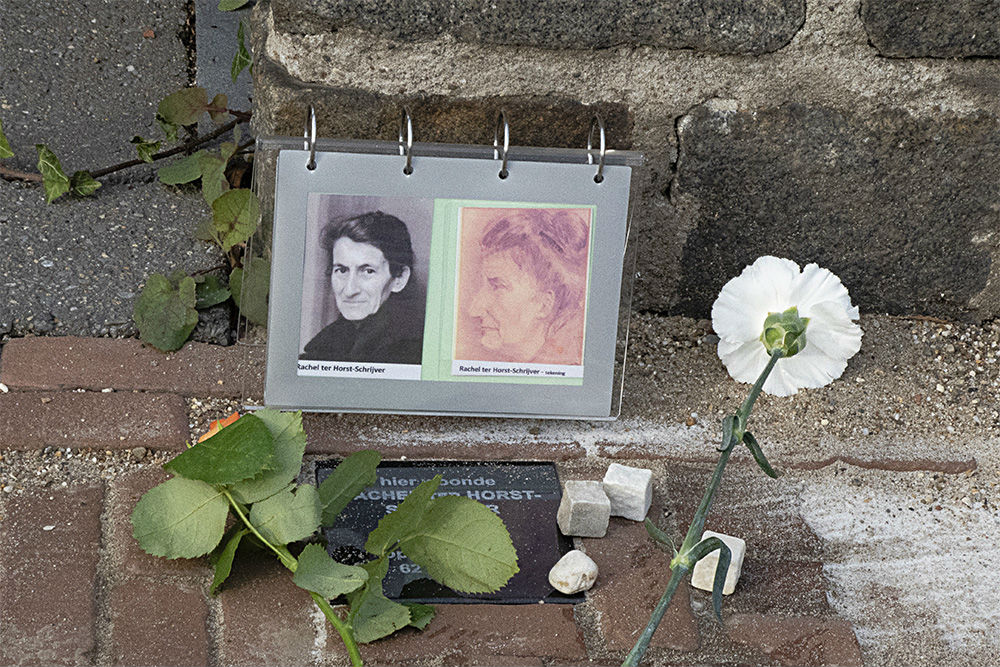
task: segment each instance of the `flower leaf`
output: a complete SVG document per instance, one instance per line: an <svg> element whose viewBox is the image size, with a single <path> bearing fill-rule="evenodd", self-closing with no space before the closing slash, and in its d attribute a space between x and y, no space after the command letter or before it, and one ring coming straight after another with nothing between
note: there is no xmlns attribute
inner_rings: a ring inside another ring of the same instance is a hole
<svg viewBox="0 0 1000 667"><path fill-rule="evenodd" d="M298 558L298 567L293 578L293 583L303 589L317 593L329 599L357 590L367 582L369 576L367 571L361 567L345 565L331 558L324 547L318 544L308 544Z"/></svg>
<svg viewBox="0 0 1000 667"><path fill-rule="evenodd" d="M84 197L92 195L102 184L93 178L88 171L81 170L75 172L70 180L71 192L77 196Z"/></svg>
<svg viewBox="0 0 1000 667"><path fill-rule="evenodd" d="M131 139L131 143L135 146L140 159L147 163L152 163L154 154L160 150L162 141L149 141L140 136L136 135Z"/></svg>
<svg viewBox="0 0 1000 667"><path fill-rule="evenodd" d="M223 302L230 297L230 293L228 289L222 285L218 277L214 275L207 275L196 281L196 309L203 309L211 307Z"/></svg>
<svg viewBox="0 0 1000 667"><path fill-rule="evenodd" d="M170 558L195 558L211 552L223 537L229 505L223 494L204 482L177 477L169 480L155 487L142 496L132 513L133 534L143 549L150 554Z"/></svg>
<svg viewBox="0 0 1000 667"><path fill-rule="evenodd" d="M208 106L207 94L204 88L198 87L191 87L176 91L165 98L159 103L157 111L157 118L168 124L179 126L185 126L195 124Z"/></svg>
<svg viewBox="0 0 1000 667"><path fill-rule="evenodd" d="M765 474L772 478L778 478L781 474L774 470L767 460L761 448L752 434L748 432L744 432L743 441L747 446L752 454L754 459Z"/></svg>
<svg viewBox="0 0 1000 667"><path fill-rule="evenodd" d="M382 557L390 551L397 543L413 534L417 530L430 502L442 479L440 474L422 483L413 489L399 505L395 511L384 516L379 522L376 528L369 534L365 547L368 552L378 557Z"/></svg>
<svg viewBox="0 0 1000 667"><path fill-rule="evenodd" d="M221 11L231 11L239 9L247 4L251 0L220 0L217 8Z"/></svg>
<svg viewBox="0 0 1000 667"><path fill-rule="evenodd" d="M669 547L676 555L677 552L675 546L669 535L654 524L650 519L646 518L644 521L644 525L650 538L659 543Z"/></svg>
<svg viewBox="0 0 1000 667"><path fill-rule="evenodd" d="M369 643L386 636L410 624L411 620L410 610L404 605L388 600L384 595L382 583L388 568L388 562L385 557L361 566L369 573L368 581L362 590L349 595L350 609L348 620L352 627L356 641L363 643Z"/></svg>
<svg viewBox="0 0 1000 667"><path fill-rule="evenodd" d="M423 631L437 613L433 606L425 604L413 602L406 602L401 603L408 608L410 612L410 621L409 625Z"/></svg>
<svg viewBox="0 0 1000 667"><path fill-rule="evenodd" d="M431 578L458 592L490 592L498 590L518 571L517 556L510 536L502 520L484 505L466 497L444 496L430 501L417 528L399 542L400 550L428 573Z"/></svg>
<svg viewBox="0 0 1000 667"><path fill-rule="evenodd" d="M206 153L201 155L199 159L202 182L202 194L207 204L212 205L221 195L229 190L229 183L225 176L226 160Z"/></svg>
<svg viewBox="0 0 1000 667"><path fill-rule="evenodd" d="M160 181L167 185L175 185L192 182L202 176L202 168L201 157L205 155L205 151L199 151L193 154L164 167L160 168L157 173Z"/></svg>
<svg viewBox="0 0 1000 667"><path fill-rule="evenodd" d="M38 153L38 160L37 167L43 178L43 185L46 195L46 202L50 203L70 191L70 181L55 154L44 144L36 144L36 149Z"/></svg>
<svg viewBox="0 0 1000 667"><path fill-rule="evenodd" d="M2 121L0 121L0 158L6 158L13 157L14 155L7 138L3 132Z"/></svg>
<svg viewBox="0 0 1000 667"><path fill-rule="evenodd" d="M222 248L224 252L228 252L233 246L245 242L256 230L260 213L259 202L255 193L248 189L241 188L227 191L211 202L213 213L213 223L216 231L223 242Z"/></svg>
<svg viewBox="0 0 1000 667"><path fill-rule="evenodd" d="M217 124L223 124L228 116L228 100L226 94L218 93L212 100L208 108L209 114L212 121Z"/></svg>
<svg viewBox="0 0 1000 667"><path fill-rule="evenodd" d="M237 33L237 51L233 59L231 66L231 77L234 84L243 70L253 62L245 43L245 30L243 22L241 20Z"/></svg>
<svg viewBox="0 0 1000 667"><path fill-rule="evenodd" d="M374 450L364 450L355 453L344 459L318 487L318 491L322 508L322 526L331 526L344 509L362 490L376 481L376 469L382 456Z"/></svg>
<svg viewBox="0 0 1000 667"><path fill-rule="evenodd" d="M300 471L306 444L306 436L303 429L301 412L280 412L269 408L255 411L254 416L264 423L273 437L274 457L268 470L257 476L237 483L231 487L231 493L236 501L246 504L254 503L267 498L287 488L296 478Z"/></svg>
<svg viewBox="0 0 1000 667"><path fill-rule="evenodd" d="M690 551L691 562L695 563L717 549L720 551L718 563L714 575L712 596L714 612L719 623L722 624L721 606L723 591L731 559L731 550L719 537L709 537L696 544Z"/></svg>
<svg viewBox="0 0 1000 667"><path fill-rule="evenodd" d="M210 590L211 595L217 595L221 587L230 574L237 549L243 537L251 532L247 529L239 529L235 525L224 537L220 547L213 551L209 558L214 570L214 575Z"/></svg>
<svg viewBox="0 0 1000 667"><path fill-rule="evenodd" d="M266 260L259 258L255 258L247 264L246 268L235 268L230 275L230 288L234 301L239 309L241 315L252 322L263 326L267 326L268 300L270 273L270 263Z"/></svg>
<svg viewBox="0 0 1000 667"><path fill-rule="evenodd" d="M268 541L275 545L284 545L307 538L316 531L320 523L320 506L316 488L310 485L301 485L293 492L290 488L254 504L250 513L249 520Z"/></svg>
<svg viewBox="0 0 1000 667"><path fill-rule="evenodd" d="M196 301L194 280L186 276L177 287L168 279L160 274L153 274L148 279L134 306L133 316L142 340L162 351L171 351L182 347L198 321L198 314L195 309Z"/></svg>
<svg viewBox="0 0 1000 667"><path fill-rule="evenodd" d="M722 429L723 433L722 440L722 447L716 450L722 452L729 450L733 445L733 435L737 421L737 417L734 415L730 415L722 419Z"/></svg>
<svg viewBox="0 0 1000 667"><path fill-rule="evenodd" d="M254 415L244 415L232 424L221 429L216 434L186 450L164 465L165 469L188 479L194 479L215 485L233 484L256 476L271 466L275 450L273 437L265 422Z"/></svg>

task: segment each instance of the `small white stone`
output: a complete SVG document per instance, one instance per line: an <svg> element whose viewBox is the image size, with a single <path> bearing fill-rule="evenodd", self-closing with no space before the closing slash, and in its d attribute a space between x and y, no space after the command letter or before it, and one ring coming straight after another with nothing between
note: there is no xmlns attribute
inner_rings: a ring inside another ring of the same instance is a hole
<svg viewBox="0 0 1000 667"><path fill-rule="evenodd" d="M607 470L603 482L604 490L611 503L611 515L619 516L636 521L644 520L650 507L652 496L652 486L651 482L652 474L650 470L626 466L616 463L612 463Z"/></svg>
<svg viewBox="0 0 1000 667"><path fill-rule="evenodd" d="M569 536L592 537L604 537L607 531L610 515L610 501L605 493L601 482L591 481L567 481L565 486L557 513L557 522L562 534Z"/></svg>
<svg viewBox="0 0 1000 667"><path fill-rule="evenodd" d="M592 587L598 576L598 568L595 562L583 552L578 550L572 550L564 555L551 569L548 576L549 583L556 589L565 594L573 594L588 590Z"/></svg>
<svg viewBox="0 0 1000 667"><path fill-rule="evenodd" d="M55 526L56 525L47 525L43 527L43 531L50 531L54 530Z"/></svg>
<svg viewBox="0 0 1000 667"><path fill-rule="evenodd" d="M731 550L731 561L723 588L723 595L729 595L733 593L740 576L746 548L746 542L740 538L705 530L701 539L716 537L723 541ZM720 550L715 550L697 562L692 572L691 583L695 588L711 592L714 585L714 579L718 565Z"/></svg>
<svg viewBox="0 0 1000 667"><path fill-rule="evenodd" d="M8 393L9 389L5 384L1 383L0 384L0 393Z"/></svg>

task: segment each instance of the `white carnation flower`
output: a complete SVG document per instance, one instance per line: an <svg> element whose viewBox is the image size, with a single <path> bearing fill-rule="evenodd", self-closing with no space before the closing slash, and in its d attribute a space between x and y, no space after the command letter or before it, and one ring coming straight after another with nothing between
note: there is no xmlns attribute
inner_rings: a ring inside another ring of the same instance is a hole
<svg viewBox="0 0 1000 667"><path fill-rule="evenodd" d="M713 328L720 339L718 353L731 376L737 381L753 383L768 364L770 355L762 339L769 314L795 318L792 308L796 308L800 326L804 326L806 343L800 350L780 359L762 387L765 392L780 396L793 395L799 388L819 388L831 382L842 374L849 359L860 350L862 331L856 321L859 317L858 309L852 306L848 292L837 276L815 264L807 264L803 270L794 261L770 256L759 258L724 286L712 309Z"/></svg>

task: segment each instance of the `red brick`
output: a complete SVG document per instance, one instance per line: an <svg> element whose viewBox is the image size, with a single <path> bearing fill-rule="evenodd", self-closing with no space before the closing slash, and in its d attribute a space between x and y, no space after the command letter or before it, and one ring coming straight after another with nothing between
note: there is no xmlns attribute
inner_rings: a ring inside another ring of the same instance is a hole
<svg viewBox="0 0 1000 667"><path fill-rule="evenodd" d="M152 466L128 472L110 482L108 498L109 508L108 519L110 523L109 540L111 558L115 568L131 574L151 576L160 575L179 575L192 577L207 576L212 571L206 559L168 559L147 554L134 538L131 516L136 504L145 492L169 478L160 466Z"/></svg>
<svg viewBox="0 0 1000 667"><path fill-rule="evenodd" d="M670 578L669 562L672 556L654 544L641 523L612 517L606 538L596 539L586 538L582 540L586 552L598 565L599 577L588 597L588 606L598 613L600 633L610 651L625 653L632 648L645 627ZM679 587L649 646L689 652L700 648L697 622L691 611L689 587L685 580ZM658 516L661 512L655 504L651 509L650 516Z"/></svg>
<svg viewBox="0 0 1000 667"><path fill-rule="evenodd" d="M833 665L844 667L859 666L863 664L860 648L850 623L841 619L824 618L820 619L802 616L787 617L759 614L739 614L728 619L726 630L731 639L756 649L781 665L807 667Z"/></svg>
<svg viewBox="0 0 1000 667"><path fill-rule="evenodd" d="M27 491L7 501L0 529L0 664L35 665L41 664L60 665L91 664L96 652L96 582L101 533L100 516L102 511L103 489L99 486L81 486L63 490Z"/></svg>
<svg viewBox="0 0 1000 667"><path fill-rule="evenodd" d="M201 591L196 587L182 583L165 583L143 578L130 578L114 588L111 597L112 630L111 635L111 658L114 665L157 665L172 666L205 665L209 663L208 607Z"/></svg>
<svg viewBox="0 0 1000 667"><path fill-rule="evenodd" d="M187 396L212 396L236 398L262 395L263 347L241 346L223 347L191 342L174 353L162 353L134 339L83 338L73 337L34 337L14 339L5 344L0 362L0 381L12 389L53 390L81 388L95 390L106 388L175 393Z"/></svg>
<svg viewBox="0 0 1000 667"><path fill-rule="evenodd" d="M824 576L822 562L780 561L748 555L743 563L742 572L734 595L724 597L723 612L726 616L742 612L805 615L816 617L828 616L834 614L827 599L828 581ZM692 591L692 595L702 600L708 609L711 604L711 593L703 591Z"/></svg>
<svg viewBox="0 0 1000 667"><path fill-rule="evenodd" d="M406 628L389 637L360 647L362 657L368 665L424 664L434 661L448 665L467 664L532 664L541 659L548 661L585 661L587 656L582 634L575 624L572 606L559 604L505 605L471 604L436 604L436 616L424 631ZM330 627L327 641L328 653L340 657L346 656L340 636Z"/></svg>
<svg viewBox="0 0 1000 667"><path fill-rule="evenodd" d="M788 467L792 469L805 470L817 470L827 466L842 463L866 469L885 470L896 472L930 471L948 474L958 474L977 469L978 464L975 458L964 460L942 460L919 459L907 460L886 458L874 460L864 459L852 456L837 456L815 461L793 462Z"/></svg>
<svg viewBox="0 0 1000 667"><path fill-rule="evenodd" d="M183 449L188 433L187 405L182 397L170 394L69 392L22 392L0 393L0 449L39 449L47 446L64 447L92 447L104 449L123 449L141 446L156 449Z"/></svg>
<svg viewBox="0 0 1000 667"><path fill-rule="evenodd" d="M448 438L439 440L427 435L427 421L403 416L377 415L377 422L372 415L339 415L327 413L306 413L303 419L303 425L308 437L307 452L342 456L367 448L377 448L387 460L399 458L435 460L534 460L563 461L582 458L587 454L581 444L529 440L517 442L501 439L483 441L481 436L470 435L467 439L456 439L454 433L461 434L463 427L474 423L471 419L455 418L453 422L443 422L454 430L442 429L442 435ZM412 430L420 434L411 437L407 434Z"/></svg>
<svg viewBox="0 0 1000 667"><path fill-rule="evenodd" d="M311 664L316 635L312 615L315 606L308 593L292 584L292 575L273 558L265 554L247 554L241 550L237 555L232 574L219 595L222 608L222 620L220 644L220 664L233 665L298 665Z"/></svg>

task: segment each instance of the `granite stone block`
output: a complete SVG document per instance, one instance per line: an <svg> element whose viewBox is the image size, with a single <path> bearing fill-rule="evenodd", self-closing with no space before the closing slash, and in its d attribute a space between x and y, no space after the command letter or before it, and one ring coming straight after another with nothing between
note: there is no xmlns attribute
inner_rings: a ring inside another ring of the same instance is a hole
<svg viewBox="0 0 1000 667"><path fill-rule="evenodd" d="M652 471L646 469L631 467L616 463L611 463L603 479L603 489L611 502L611 516L619 516L636 521L644 520L651 504L652 498Z"/></svg>
<svg viewBox="0 0 1000 667"><path fill-rule="evenodd" d="M711 531L704 531L701 538L703 540L713 537L719 538L728 546L731 552L731 559L723 588L723 594L731 595L734 591L741 574L743 561L746 551L746 544L743 539ZM711 592L714 588L714 578L718 567L721 550L717 549L704 557L696 563L691 575L691 586Z"/></svg>
<svg viewBox="0 0 1000 667"><path fill-rule="evenodd" d="M948 0L944 2L921 2L917 0L864 0L861 4L861 17L871 42L883 56L952 58L971 57L1000 57L1000 3L993 0Z"/></svg>
<svg viewBox="0 0 1000 667"><path fill-rule="evenodd" d="M602 537L606 534L610 517L611 505L600 482L592 481L567 481L557 513L557 522L561 531L565 535L587 537Z"/></svg>

